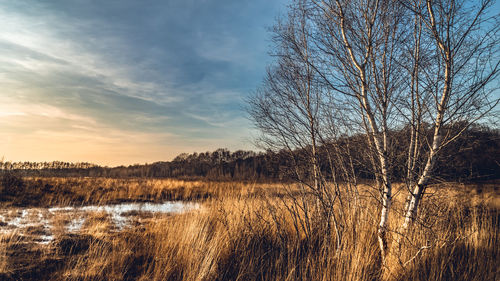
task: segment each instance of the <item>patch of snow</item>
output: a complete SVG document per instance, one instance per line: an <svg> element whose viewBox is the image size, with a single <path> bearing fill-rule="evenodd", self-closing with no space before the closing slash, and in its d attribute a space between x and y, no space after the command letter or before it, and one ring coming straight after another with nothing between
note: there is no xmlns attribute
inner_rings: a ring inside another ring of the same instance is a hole
<svg viewBox="0 0 500 281"><path fill-rule="evenodd" d="M85 222L86 214L97 212L104 212L109 214L112 222L117 229L122 229L129 225L131 221L131 216L140 215L142 213L180 213L199 208L199 203L183 202L174 202L169 201L161 203L128 203L98 206L98 205L76 207L72 206L64 207L38 208L12 209L0 209L0 221L7 224L0 227L0 233L12 233L16 231L21 231L30 227L41 227L46 230L48 234L44 235L38 235L35 241L42 244L49 244L54 238L50 230L52 225L52 219L55 214L67 214L72 218L65 226L66 232L71 233L79 232L82 228Z"/></svg>

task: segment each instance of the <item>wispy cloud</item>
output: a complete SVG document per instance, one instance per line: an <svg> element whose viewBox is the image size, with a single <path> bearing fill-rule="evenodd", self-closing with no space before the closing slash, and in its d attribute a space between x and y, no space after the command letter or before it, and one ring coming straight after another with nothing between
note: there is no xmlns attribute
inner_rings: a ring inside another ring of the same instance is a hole
<svg viewBox="0 0 500 281"><path fill-rule="evenodd" d="M15 160L56 159L75 161L100 161L111 164L152 161L170 158L182 151L207 150L219 147L246 148L250 145L245 143L250 127L241 108L244 96L259 84L267 59L265 54L267 45L265 27L271 24L283 3L267 1L150 1L147 5L138 1L7 1L0 0L0 79L3 88L0 94L0 153ZM79 149L78 153L69 153L72 144ZM67 150L56 150L57 144Z"/></svg>

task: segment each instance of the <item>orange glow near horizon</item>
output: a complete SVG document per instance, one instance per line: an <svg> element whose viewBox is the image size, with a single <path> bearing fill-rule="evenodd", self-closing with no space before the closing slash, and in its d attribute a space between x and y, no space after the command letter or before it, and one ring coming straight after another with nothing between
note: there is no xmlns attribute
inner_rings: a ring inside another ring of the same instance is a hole
<svg viewBox="0 0 500 281"><path fill-rule="evenodd" d="M71 113L52 106L40 105L25 105L16 103L11 99L0 98L0 141L0 156L4 161L19 162L27 161L38 162L62 161L69 162L88 162L105 166L114 166L150 163L158 161L169 161L182 152L209 151L224 147L219 140L209 139L205 141L199 141L184 139L176 135L163 132L145 132L120 129L104 126L92 118ZM232 148L245 147L244 142L235 142Z"/></svg>

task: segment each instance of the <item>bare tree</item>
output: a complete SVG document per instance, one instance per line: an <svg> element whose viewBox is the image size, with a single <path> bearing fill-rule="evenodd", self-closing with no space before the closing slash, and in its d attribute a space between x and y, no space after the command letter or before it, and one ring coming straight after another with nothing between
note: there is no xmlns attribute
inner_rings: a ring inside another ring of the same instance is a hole
<svg viewBox="0 0 500 281"><path fill-rule="evenodd" d="M311 12L314 12L306 1L297 1L296 8L291 10L287 18L276 25L274 31L274 41L276 45L273 55L277 58L275 64L269 68L263 85L250 100L249 111L257 127L263 133L259 141L266 149L287 150L293 163L293 170L297 181L305 188L304 195L312 194L316 201L316 208L325 219L328 229L334 229L337 235L337 242L340 246L342 225L333 210L335 200L342 200L339 181L344 182L352 188L348 192L355 191L355 177L351 163L347 159L350 155L339 148L332 139L345 135L341 127L337 126L335 103L326 102L330 99L330 93L315 67L318 63L314 61L318 58L317 49L312 43L312 29ZM301 199L299 204L294 197L294 202L298 204L308 220L308 199ZM329 169L333 178L328 178L323 174ZM305 159L301 159L300 151L306 154ZM306 233L310 232L305 222ZM323 169L319 163L326 163ZM338 210L341 214L344 210Z"/></svg>
<svg viewBox="0 0 500 281"><path fill-rule="evenodd" d="M415 17L415 33L413 45L413 59L411 96L408 98L412 105L409 109L412 115L410 122L412 130L408 162L408 181L410 192L410 200L407 206L403 228L407 229L416 216L419 204L434 173L434 166L442 148L460 136L469 126L489 113L500 102L491 95L496 86L491 83L497 80L500 62L498 15L488 15L488 9L493 5L492 1L431 0L415 0L405 4ZM433 134L430 141L420 134L424 123L432 124ZM426 154L423 167L416 164L419 155L423 150L418 148L423 140L428 144L424 150ZM444 131L445 125L453 125L460 127Z"/></svg>
<svg viewBox="0 0 500 281"><path fill-rule="evenodd" d="M268 146L284 148L292 152L297 149L304 149L309 152L308 162L311 169L312 189L321 197L328 190L326 180L318 163L318 151L325 147L337 153L331 154L344 160L329 162L332 170L344 170L353 183L357 173L342 163L348 163L350 158L328 144L339 142L339 135L352 136L360 132L365 135L374 178L380 193L380 215L378 229L379 246L384 260L388 249L388 221L391 210L393 177L391 167L402 165L406 171L404 180L409 193L402 228L407 230L416 217L419 205L430 181L435 175L435 164L442 148L457 138L469 125L485 116L499 103L492 95L498 76L500 51L498 15L488 15L488 8L494 2L486 0L480 2L455 0L414 0L410 1L376 0L298 0L292 4L288 21L276 26L277 64L270 68L264 86L251 101L251 113L256 125L266 137L265 142ZM390 131L409 127L408 144L405 163L399 163L393 144L398 141ZM425 133L430 128L434 132L430 137ZM303 171L296 170L299 179Z"/></svg>
<svg viewBox="0 0 500 281"><path fill-rule="evenodd" d="M398 47L404 35L400 27L403 23L402 10L401 6L390 1L340 1L329 1L313 2L318 11L315 20L318 27L316 35L318 46L322 53L323 65L316 67L325 74L321 75L333 91L337 92L337 101L350 104L356 113L356 119L361 130L365 132L370 149L375 177L380 185L381 201L381 211L378 232L379 241L382 257L385 257L388 245L386 236L388 220L392 199L392 181L390 171L391 160L389 151L391 142L389 134L390 127L395 117L393 107L395 101L401 93L401 71L397 61L400 51Z"/></svg>

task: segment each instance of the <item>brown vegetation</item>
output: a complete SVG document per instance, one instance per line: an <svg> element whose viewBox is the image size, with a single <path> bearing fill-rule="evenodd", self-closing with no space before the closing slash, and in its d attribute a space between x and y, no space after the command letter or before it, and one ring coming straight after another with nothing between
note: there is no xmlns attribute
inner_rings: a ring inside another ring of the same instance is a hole
<svg viewBox="0 0 500 281"><path fill-rule="evenodd" d="M218 190L234 186L232 196L208 199L201 209L180 215L145 218L142 224L119 231L112 230L107 215L97 213L87 220L85 227L77 234L66 234L61 231L54 241L47 245L35 244L19 234L3 235L0 240L0 279L5 280L260 280L497 280L500 276L500 265L498 185L468 187L453 185L434 186L427 195L433 199L424 201L418 222L412 232L400 239L400 244L392 244L386 267L382 267L377 240L378 203L367 186L361 188L360 200L366 208L351 208L336 206L336 212L343 212L343 237L340 241L335 234L325 232L325 219L317 214L313 200L307 209L291 211L294 205L293 198L264 192L256 193L251 185L235 183L205 183ZM389 233L397 241L397 228L402 217L394 211ZM404 198L396 194L394 210L402 211ZM193 188L201 183L184 183ZM129 190L135 190L131 181ZM81 186L88 184L83 180Z"/></svg>
<svg viewBox="0 0 500 281"><path fill-rule="evenodd" d="M18 206L38 206L47 207L51 206L109 204L124 202L161 202L169 200L199 200L213 198L240 196L251 196L262 192L277 193L282 189L282 184L274 184L230 182L202 181L189 181L170 179L144 179L140 178L128 179L94 178L26 178L22 179L12 174L4 174L3 183L0 188L0 205L7 206L11 205Z"/></svg>

